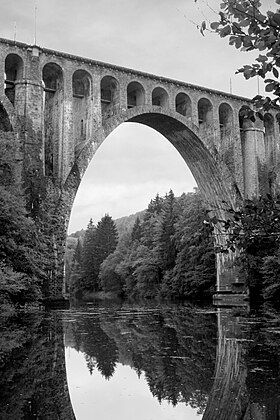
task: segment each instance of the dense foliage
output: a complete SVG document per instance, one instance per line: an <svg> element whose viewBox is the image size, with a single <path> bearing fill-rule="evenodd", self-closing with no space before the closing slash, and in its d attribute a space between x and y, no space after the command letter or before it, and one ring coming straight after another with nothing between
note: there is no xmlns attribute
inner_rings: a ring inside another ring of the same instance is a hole
<svg viewBox="0 0 280 420"><path fill-rule="evenodd" d="M227 209L226 214L229 216L224 220L219 220L215 218L214 223L220 223L228 237L225 247L216 250L222 252L237 251L237 256L235 264L240 268L240 275L244 277L245 281L250 289L251 297L262 297L266 299L276 300L280 300L280 254L279 250L280 238L280 199L268 195L265 197L261 197L257 199L245 200L242 206L237 210L232 209ZM209 220L213 222L213 218Z"/></svg>
<svg viewBox="0 0 280 420"><path fill-rule="evenodd" d="M40 234L37 229L34 222L26 213L25 202L22 191L17 178L17 169L15 158L17 151L14 137L12 133L4 133L2 132L0 136L0 304L12 309L16 305L22 305L36 301L41 297L41 289L44 276L43 271L42 257L43 253L43 245L40 239Z"/></svg>
<svg viewBox="0 0 280 420"><path fill-rule="evenodd" d="M100 267L103 262L115 249L117 245L118 235L115 224L111 217L107 214L105 214L95 227L91 218L89 222L83 238L83 244L79 238L77 244L72 262L72 268L70 278L71 288L71 292L76 295L83 294L87 294L93 292L97 292L101 290L101 286L99 276Z"/></svg>
<svg viewBox="0 0 280 420"><path fill-rule="evenodd" d="M50 186L44 185L48 191L48 200L44 200L44 193L42 187L42 202L40 202L40 212L33 218L26 208L25 192L21 180L21 171L19 146L13 133L0 131L0 303L2 310L5 306L6 311L13 311L18 307L22 307L28 304L36 305L49 296L51 280L58 275L60 267L62 273L65 235L63 210Z"/></svg>
<svg viewBox="0 0 280 420"><path fill-rule="evenodd" d="M280 84L279 80L280 56L280 9L264 11L260 0L224 0L220 4L220 10L218 16L218 20L210 23L210 29L216 32L220 37L228 39L229 44L242 51L257 51L258 55L254 63L245 65L236 72L242 73L246 79L258 76L264 79L266 92L270 92L275 96L273 98L257 95L254 100L257 107L266 110L273 106L279 107L280 103ZM208 28L205 20L201 26L202 34ZM274 3L280 4L279 0Z"/></svg>
<svg viewBox="0 0 280 420"><path fill-rule="evenodd" d="M199 192L184 194L177 199L171 190L165 197L156 196L150 203L142 218L137 217L132 229L124 231L117 244L112 221L109 230L111 234L106 237L111 239L107 244L104 235L104 229L102 220L95 229L91 220L85 234L81 251L76 250L81 257L74 255L71 274L72 292L76 293L102 290L107 293L132 298L200 298L210 294L214 289L216 276L215 259L212 239L208 229L203 223L206 212ZM109 222L110 218L105 216L105 221ZM105 243L108 249L104 249Z"/></svg>

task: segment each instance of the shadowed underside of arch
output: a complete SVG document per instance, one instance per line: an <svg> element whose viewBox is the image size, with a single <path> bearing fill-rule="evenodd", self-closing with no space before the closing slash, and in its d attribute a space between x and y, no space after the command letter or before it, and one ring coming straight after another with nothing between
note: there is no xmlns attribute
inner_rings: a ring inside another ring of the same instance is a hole
<svg viewBox="0 0 280 420"><path fill-rule="evenodd" d="M180 154L188 166L194 177L200 190L204 195L206 202L214 208L220 208L223 200L233 206L235 199L233 186L235 182L233 176L228 169L223 161L216 156L213 156L201 139L198 136L198 128L192 124L188 125L183 117L174 112L166 111L161 108L153 106L152 107L142 106L124 111L106 120L101 128L95 132L94 137L90 141L83 145L78 154L74 165L66 181L64 190L70 192L74 193L73 200L76 192L72 191L74 185L77 190L84 173L98 148L111 132L124 122L133 122L149 126L154 129L167 138Z"/></svg>

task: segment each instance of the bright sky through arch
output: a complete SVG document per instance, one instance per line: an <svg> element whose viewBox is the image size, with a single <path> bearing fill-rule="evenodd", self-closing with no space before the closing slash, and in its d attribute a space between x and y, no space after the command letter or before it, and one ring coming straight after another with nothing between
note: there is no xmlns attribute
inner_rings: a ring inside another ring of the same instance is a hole
<svg viewBox="0 0 280 420"><path fill-rule="evenodd" d="M37 0L36 23L36 39L39 46L118 65L226 92L230 92L230 79L232 86L232 92L237 95L252 97L257 93L257 79L245 81L242 75L235 75L235 70L252 61L252 54L243 53L228 45L228 41L208 32L204 38L194 25L208 19L215 20L215 14L219 9L220 0L175 0L79 0ZM134 212L135 202L129 193L139 198L139 210L146 206L152 197L143 180L144 189L140 190L140 172L137 187L131 188L131 184L127 184L127 195L124 194L124 181L113 186L107 193L109 200L105 201L106 189L104 184L102 191L98 180L99 196L93 197L92 186L97 178L89 180L88 186L81 185L77 198L84 192L76 215L72 214L70 231L85 227L89 218L93 217L95 224L106 211L116 217ZM0 25L0 37L11 39L33 44L34 40L34 0L13 0L9 2L4 0L1 2ZM146 144L147 159L142 169L145 174L152 168L150 160L151 152L147 146L152 143L145 137L141 142ZM166 176L166 167L162 173L157 172L157 178L151 172L151 183L157 182L160 187ZM111 207L112 199L118 191L122 191L122 197L127 197L122 211L117 210L123 200L115 200ZM277 6L274 0L262 0L264 9L275 10ZM95 214L97 203L103 193L104 209ZM173 188L176 194L180 194L175 182L172 186L168 181L165 190ZM126 147L123 139L115 153L124 156L121 146ZM105 158L100 148L100 158L105 163L113 156ZM176 183L182 184L182 175L179 169ZM129 137L140 138L134 128ZM191 191L193 186L192 177L187 183ZM88 203L88 215L84 214L86 199ZM134 165L130 160L130 165L134 168L138 165L137 158ZM94 164L99 165L97 153ZM117 177L112 170L111 180ZM174 166L172 176L175 177L176 168ZM164 153L159 148L156 154ZM106 170L101 168L99 176ZM130 209L128 203L133 203ZM147 194L143 199L145 190Z"/></svg>
<svg viewBox="0 0 280 420"><path fill-rule="evenodd" d="M180 155L167 139L153 129L137 123L123 123L112 134L107 137L94 156L81 184L76 197L72 212L69 231L72 232L81 227L86 227L90 216L96 222L101 219L105 212L109 212L113 219L134 213L147 207L149 202L157 193L163 195L171 189L178 195L185 191L192 191L196 184L186 164ZM105 202L107 206L106 211Z"/></svg>

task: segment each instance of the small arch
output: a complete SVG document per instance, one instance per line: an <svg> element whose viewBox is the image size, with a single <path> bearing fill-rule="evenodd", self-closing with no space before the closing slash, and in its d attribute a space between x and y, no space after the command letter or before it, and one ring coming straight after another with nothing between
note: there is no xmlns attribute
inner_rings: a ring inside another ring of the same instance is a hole
<svg viewBox="0 0 280 420"><path fill-rule="evenodd" d="M87 97L90 95L92 80L90 74L84 70L76 70L73 75L72 78L72 88L73 96L76 97L80 98Z"/></svg>
<svg viewBox="0 0 280 420"><path fill-rule="evenodd" d="M191 105L191 101L188 95L182 92L181 92L177 94L175 100L175 106L176 112L180 113L180 114L189 118L191 118L192 114Z"/></svg>
<svg viewBox="0 0 280 420"><path fill-rule="evenodd" d="M127 107L130 108L137 106L144 105L145 103L145 92L143 86L138 82L133 81L135 82L130 82L127 87Z"/></svg>
<svg viewBox="0 0 280 420"><path fill-rule="evenodd" d="M232 134L233 128L233 111L230 105L226 103L222 103L219 107L219 123L221 136L222 140L225 136L228 136Z"/></svg>
<svg viewBox="0 0 280 420"><path fill-rule="evenodd" d="M206 98L200 98L198 102L198 115L199 123L200 127L201 125L210 124L213 120L213 107L211 101Z"/></svg>
<svg viewBox="0 0 280 420"><path fill-rule="evenodd" d="M6 110L1 102L0 103L0 131L7 132L12 131L12 125L11 125L9 117L6 111Z"/></svg>
<svg viewBox="0 0 280 420"><path fill-rule="evenodd" d="M120 86L118 80L111 76L104 76L101 81L101 105L102 117L105 118L114 114L115 108L119 106L120 102Z"/></svg>
<svg viewBox="0 0 280 420"><path fill-rule="evenodd" d="M23 61L21 57L16 54L8 54L5 60L5 94L12 104L14 105L15 101L15 82L23 78Z"/></svg>
<svg viewBox="0 0 280 420"><path fill-rule="evenodd" d="M91 110L92 104L91 100L92 82L92 77L87 71L83 70L77 70L73 73L72 80L73 104L73 122L74 142L75 146L81 142L86 140L90 132L91 117L92 113Z"/></svg>
<svg viewBox="0 0 280 420"><path fill-rule="evenodd" d="M157 87L153 90L152 95L152 105L163 107L168 107L169 99L167 91L161 87Z"/></svg>
<svg viewBox="0 0 280 420"><path fill-rule="evenodd" d="M243 130L253 125L253 123L248 117L248 112L252 111L248 105L243 105L239 111L239 124L241 135L243 132Z"/></svg>
<svg viewBox="0 0 280 420"><path fill-rule="evenodd" d="M47 63L43 68L42 77L44 85L44 90L47 92L51 93L55 93L57 90L62 88L63 82L63 72L61 67L55 63Z"/></svg>

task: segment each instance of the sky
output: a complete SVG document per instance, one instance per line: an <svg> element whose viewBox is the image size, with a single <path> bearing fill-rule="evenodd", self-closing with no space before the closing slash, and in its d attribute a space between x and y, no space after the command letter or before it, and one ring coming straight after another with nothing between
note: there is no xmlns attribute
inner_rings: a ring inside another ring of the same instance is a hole
<svg viewBox="0 0 280 420"><path fill-rule="evenodd" d="M235 70L252 61L252 54L242 53L233 47L228 46L227 41L208 31L203 38L196 26L204 20L215 20L215 15L219 8L220 0L138 0L0 0L0 37L33 44L35 39L39 46L134 69L230 93L230 82L232 87L232 93L251 98L258 93L256 80L245 81L242 75L235 75ZM115 219L146 208L151 199L158 193L162 195L172 189L176 195L193 190L196 184L188 168L179 154L164 137L150 128L133 123L125 123L117 128L104 142L92 160L80 185L71 214L69 229L70 233L85 227L91 217L96 224L106 212ZM264 0L264 6L275 11L275 0Z"/></svg>
<svg viewBox="0 0 280 420"><path fill-rule="evenodd" d="M126 420L159 420L200 420L202 415L197 414L197 409L187 406L183 403L179 403L174 407L165 400L160 403L153 397L143 374L139 378L135 370L128 366L117 363L115 369L114 375L109 380L105 379L96 368L91 376L85 361L84 354L69 347L65 350L68 386L73 409L77 420L89 420L89 413L94 413L94 418L105 420L117 419Z"/></svg>

